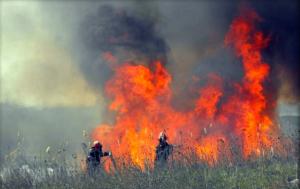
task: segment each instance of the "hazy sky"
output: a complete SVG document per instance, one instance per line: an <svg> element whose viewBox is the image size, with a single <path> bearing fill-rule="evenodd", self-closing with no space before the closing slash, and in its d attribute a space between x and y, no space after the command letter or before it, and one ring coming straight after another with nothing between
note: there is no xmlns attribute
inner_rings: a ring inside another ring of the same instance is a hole
<svg viewBox="0 0 300 189"><path fill-rule="evenodd" d="M47 106L87 106L94 105L98 97L89 87L76 66L69 48L72 37L67 27L69 23L62 21L66 18L55 17L55 12L45 11L41 2L33 1L2 1L1 20L2 27L1 32L1 82L2 86L1 95L1 101L28 106L40 107Z"/></svg>

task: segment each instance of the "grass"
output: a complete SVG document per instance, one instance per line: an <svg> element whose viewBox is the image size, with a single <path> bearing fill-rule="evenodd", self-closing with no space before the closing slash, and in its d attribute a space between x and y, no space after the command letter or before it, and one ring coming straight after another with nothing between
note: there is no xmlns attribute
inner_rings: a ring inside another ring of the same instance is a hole
<svg viewBox="0 0 300 189"><path fill-rule="evenodd" d="M28 188L51 189L69 188L88 189L96 188L101 189L117 188L120 189L153 189L193 189L197 188L210 189L271 189L296 188L299 186L293 186L287 182L289 178L296 178L297 168L297 163L295 158L289 159L271 158L245 162L240 162L233 165L219 165L215 167L210 167L205 164L194 161L184 165L179 162L175 162L170 166L160 169L142 171L132 166L123 169L117 174L108 174L103 171L99 171L94 176L90 176L81 170L75 160L71 161L64 158L36 158L28 160L18 157L17 159L4 161L2 165L2 171L5 167L9 167L10 173L2 176L0 181L3 189ZM39 173L35 175L21 168L23 165L28 165L29 169ZM46 169L50 167L55 170L52 174Z"/></svg>
<svg viewBox="0 0 300 189"><path fill-rule="evenodd" d="M157 169L147 169L143 171L133 166L129 166L125 168L119 169L118 174L107 173L101 169L92 176L89 175L80 168L80 163L84 162L85 156L71 154L63 144L60 149L49 149L42 153L37 157L26 157L24 148L22 146L22 141L19 141L15 150L4 158L0 158L1 163L0 176L0 184L2 189L20 189L25 188L48 189L63 189L67 188L78 189L108 189L112 188L121 189L219 189L295 189L299 186L291 184L287 181L297 178L298 164L298 148L290 150L289 156L281 157L275 155L265 156L261 158L245 161L237 157L234 164L224 161L213 167L209 166L205 163L197 161L191 157L186 157L180 153L180 158L186 161L173 161L163 168ZM298 145L298 139L294 144ZM49 167L53 170L49 172Z"/></svg>

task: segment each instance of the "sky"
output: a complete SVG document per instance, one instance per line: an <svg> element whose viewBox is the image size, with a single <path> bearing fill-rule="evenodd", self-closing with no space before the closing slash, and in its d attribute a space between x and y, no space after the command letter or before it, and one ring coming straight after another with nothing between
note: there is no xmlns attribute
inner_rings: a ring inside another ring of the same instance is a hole
<svg viewBox="0 0 300 189"><path fill-rule="evenodd" d="M63 136L74 142L80 137L82 131L91 129L101 122L105 117L103 110L107 102L103 90L103 86L110 74L101 59L100 52L113 47L95 44L103 35L95 36L90 44L86 44L85 35L90 35L88 29L95 24L93 19L99 20L101 26L115 29L126 30L127 24L122 28L118 26L114 26L106 12L111 7L125 11L134 18L142 18L149 21L150 25L154 23L154 27L139 25L135 27L150 27L151 31L145 44L150 45L142 52L147 56L154 54L160 56L152 47L152 39L161 41L162 54L166 57L168 70L173 74L175 97L180 98L187 89L183 87L190 81L193 75L200 75L214 69L223 74L224 78L233 79L240 76L236 73L240 70L230 65L232 58L222 47L225 35L232 20L244 2L234 1L230 3L223 2L198 1L181 2L159 1L142 3L138 1L113 2L103 1L98 2L94 1L83 2L77 1L18 1L1 1L1 72L0 76L1 84L0 102L1 108L1 125L2 141L15 141L17 130L22 130L27 138L36 132L34 140L27 139L28 144L33 145L40 142L42 147L46 146L51 137L45 142L41 142L47 134L56 135L58 140ZM279 115L299 115L299 90L295 75L298 45L299 38L295 37L300 28L296 21L298 3L291 1L284 3L275 0L274 3L249 3L265 20L262 29L268 31L274 39L266 55L266 60L274 67L272 71L278 97L278 104L277 109ZM134 50L141 49L141 46L130 47ZM138 44L140 39L134 38Z"/></svg>

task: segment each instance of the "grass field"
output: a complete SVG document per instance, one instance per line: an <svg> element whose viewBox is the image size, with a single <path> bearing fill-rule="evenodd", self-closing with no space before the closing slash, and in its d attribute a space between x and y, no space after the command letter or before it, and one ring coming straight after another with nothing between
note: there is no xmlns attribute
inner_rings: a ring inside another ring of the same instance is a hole
<svg viewBox="0 0 300 189"><path fill-rule="evenodd" d="M97 172L94 176L90 176L81 170L76 160L72 161L67 161L63 158L52 159L50 158L38 158L26 160L19 157L17 159L3 162L1 170L1 185L3 189L10 188L10 189L25 188L53 189L66 188L90 189L95 188L104 189L108 188L131 189L143 189L147 188L160 189L193 189L197 188L212 189L273 189L298 188L298 186L290 184L288 181L297 178L297 163L296 158L290 158L284 159L276 157L263 159L258 159L254 161L242 161L233 165L224 164L214 167L210 167L202 163L196 162L192 162L184 165L176 162L169 166L159 169L142 171L132 166L123 169L116 174L108 174L103 171Z"/></svg>

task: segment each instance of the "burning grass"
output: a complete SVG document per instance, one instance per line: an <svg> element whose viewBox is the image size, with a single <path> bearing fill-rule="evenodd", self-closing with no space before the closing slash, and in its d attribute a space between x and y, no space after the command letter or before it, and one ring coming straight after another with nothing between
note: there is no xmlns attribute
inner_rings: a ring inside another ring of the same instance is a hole
<svg viewBox="0 0 300 189"><path fill-rule="evenodd" d="M197 188L247 189L254 188L297 188L287 181L296 178L297 165L294 151L285 146L292 143L288 138L282 137L273 111L269 112L268 108L275 110L275 100L267 97L265 88L270 70L270 65L263 60L263 51L268 45L270 38L256 28L256 23L262 19L255 13L251 11L234 19L224 40L226 49L231 47L243 68L243 77L238 81L228 81L215 73L207 73L207 82L198 89L198 97L194 99L192 108L186 111L180 111L173 107L172 102L173 98L172 77L162 60L152 60L147 63L136 60L128 60L119 62L119 58L110 52L104 52L103 57L111 67L113 74L105 86L105 93L109 99L108 112L113 112L114 118L110 123L103 123L92 131L91 136L92 140L100 140L103 146L112 152L116 159L116 164L112 164L110 160L104 161L103 168L91 176L87 174L81 167L77 157L72 157L76 160L67 160L60 155L59 159L51 157L49 153L50 148L46 150L48 154L46 162L42 157L31 160L5 161L2 168L1 183L4 188L125 188L170 188L174 189ZM155 147L157 143L156 135L164 129L167 133L170 143L180 147L171 155L169 163L162 168L154 168ZM227 94L224 87L224 83L231 91Z"/></svg>
<svg viewBox="0 0 300 189"><path fill-rule="evenodd" d="M224 39L224 48L231 48L243 68L243 77L236 81L226 80L216 73L208 73L204 77L204 84L199 88L195 89L199 93L197 98L192 100L193 107L188 110L182 112L172 106L174 92L171 86L173 77L161 60L151 60L148 64L134 60L118 61L118 57L111 53L104 55L104 59L110 64L113 74L105 86L105 93L109 99L108 112L113 113L114 117L110 123L103 123L92 131L91 135L92 139L100 141L112 151L116 157L130 157L126 160L145 170L145 162L149 162L153 166L158 132L166 130L170 143L184 146L183 153L187 155L192 152L196 152L197 157L211 165L225 158L230 159L234 156L230 151L232 147L238 146L239 156L246 160L254 156L258 158L266 153L274 152L285 157L286 153L279 140L280 132L273 110L269 113L268 109L274 109L274 102L272 98L267 98L266 91L267 80L270 72L270 65L265 62L263 56L263 50L268 46L270 38L257 28L257 23L262 19L253 11L247 11L233 20ZM219 149L223 149L222 155L218 153ZM108 163L105 167L109 169ZM226 85L228 89L224 90Z"/></svg>
<svg viewBox="0 0 300 189"><path fill-rule="evenodd" d="M145 163L146 166L142 168L136 165L134 161L129 163L125 158L116 158L117 166L117 172L114 171L108 172L104 170L104 165L110 160L103 157L102 162L103 169L101 169L93 175L88 175L83 166L85 159L85 147L81 153L74 154L63 145L57 148L52 148L48 147L40 152L38 157L26 156L26 148L21 145L24 138L18 135L17 141L19 141L13 153L8 153L6 157L1 157L0 182L1 188L5 189L26 188L38 188L42 189L59 188L91 189L93 188L104 189L114 188L119 189L152 188L177 189L199 188L216 189L220 188L233 189L244 189L261 188L268 189L285 188L294 189L298 186L288 181L296 179L298 167L297 162L299 148L288 148L291 146L284 146L289 155L284 157L273 154L265 154L265 156L250 158L246 160L239 158L238 154L234 154L236 160L232 163L229 159L223 158L219 163L213 166L206 160L199 161L196 151L193 155L181 153L180 147L175 148L166 166L158 169L153 169L150 163ZM297 146L299 139L295 139L292 146ZM239 152L236 148L231 150ZM125 167L123 163L127 163Z"/></svg>

